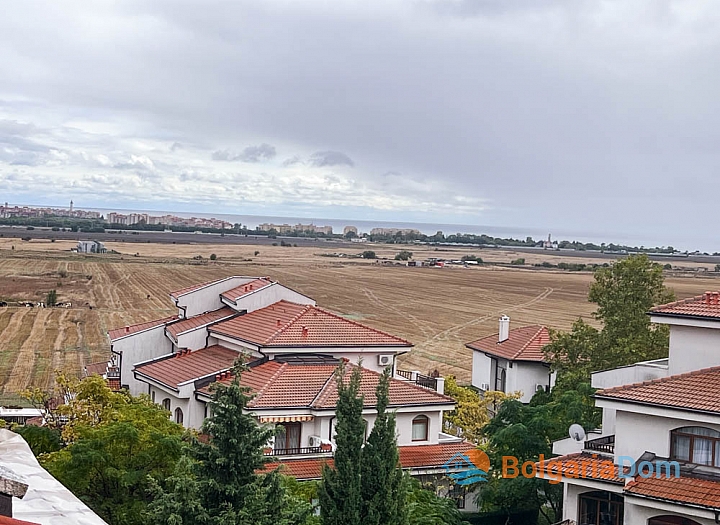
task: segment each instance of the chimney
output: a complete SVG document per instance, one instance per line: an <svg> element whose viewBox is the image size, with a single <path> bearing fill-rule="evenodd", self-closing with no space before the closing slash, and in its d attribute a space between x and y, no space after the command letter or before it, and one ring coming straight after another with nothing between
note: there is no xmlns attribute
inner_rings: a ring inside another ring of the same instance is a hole
<svg viewBox="0 0 720 525"><path fill-rule="evenodd" d="M278 328L282 326L281 320L279 319L277 319L277 326Z"/></svg>
<svg viewBox="0 0 720 525"><path fill-rule="evenodd" d="M306 338L307 337L309 332L307 327L306 326L302 326L302 337Z"/></svg>
<svg viewBox="0 0 720 525"><path fill-rule="evenodd" d="M125 333L129 333L130 329L129 326L125 326Z"/></svg>
<svg viewBox="0 0 720 525"><path fill-rule="evenodd" d="M509 334L510 318L504 314L499 320L499 335L498 342L501 343L509 338Z"/></svg>
<svg viewBox="0 0 720 525"><path fill-rule="evenodd" d="M24 497L28 489L28 485L20 481L18 476L13 472L6 468L0 476L0 516L3 516L12 518L12 503L13 497L21 499Z"/></svg>
<svg viewBox="0 0 720 525"><path fill-rule="evenodd" d="M705 303L708 304L713 304L711 303L712 299L712 295L714 293L710 291L706 291L703 298Z"/></svg>

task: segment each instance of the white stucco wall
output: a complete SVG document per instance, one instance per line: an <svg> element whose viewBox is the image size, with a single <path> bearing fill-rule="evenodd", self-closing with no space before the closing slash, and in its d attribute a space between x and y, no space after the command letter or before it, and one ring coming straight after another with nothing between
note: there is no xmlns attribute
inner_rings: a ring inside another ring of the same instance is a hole
<svg viewBox="0 0 720 525"><path fill-rule="evenodd" d="M711 518L712 512L669 504L662 502L647 500L643 500L639 498L626 498L624 509L624 523L631 525L643 525L647 524L650 518L664 516L673 515L691 519L702 525L715 525L714 518Z"/></svg>
<svg viewBox="0 0 720 525"><path fill-rule="evenodd" d="M540 384L547 388L550 384L550 374L549 367L541 363L529 362L514 362L512 368L507 370L508 378L508 385L507 392L521 391L523 395L519 400L524 403L529 403L536 391L536 385Z"/></svg>
<svg viewBox="0 0 720 525"><path fill-rule="evenodd" d="M194 330L178 335L178 348L187 348L191 350L197 350L205 347L208 336L207 327L201 327Z"/></svg>
<svg viewBox="0 0 720 525"><path fill-rule="evenodd" d="M188 293L179 297L177 301L178 307L185 307L185 316L189 317L220 308L226 305L220 301L220 293L251 281L255 278L237 277L232 277Z"/></svg>
<svg viewBox="0 0 720 525"><path fill-rule="evenodd" d="M399 353L409 351L408 347L369 347L363 348L355 347L351 348L339 347L313 347L311 348L265 348L261 350L271 359L286 354L300 354L305 353L330 355L337 358L347 358L351 364L357 364L362 359L362 367L377 372L382 372L386 367L378 364L378 355L395 355ZM421 371L421 373L426 373L429 371ZM231 347L222 343L225 346Z"/></svg>
<svg viewBox="0 0 720 525"><path fill-rule="evenodd" d="M473 350L472 367L472 375L471 384L476 388L481 389L483 384L490 385L490 390L494 390L493 369L493 362L491 358L485 354L479 351Z"/></svg>
<svg viewBox="0 0 720 525"><path fill-rule="evenodd" d="M658 360L638 363L633 365L621 367L609 370L594 372L591 377L591 383L594 388L598 389L602 389L631 384L652 380L667 376L669 372L668 369L667 360Z"/></svg>
<svg viewBox="0 0 720 525"><path fill-rule="evenodd" d="M671 325L670 334L669 374L673 375L720 365L720 330L716 329L687 326Z"/></svg>
<svg viewBox="0 0 720 525"><path fill-rule="evenodd" d="M127 385L131 394L136 395L147 392L147 384L135 380L132 370L136 363L164 355L172 352L172 343L165 335L165 325L160 326L130 335L112 342L112 351L121 354L120 365L121 385Z"/></svg>
<svg viewBox="0 0 720 525"><path fill-rule="evenodd" d="M294 291L278 283L274 283L249 294L239 298L233 307L239 311L245 311L250 312L267 307L281 300L285 300L294 303L306 305L316 305L315 301L311 298Z"/></svg>
<svg viewBox="0 0 720 525"><path fill-rule="evenodd" d="M625 412L617 409L616 416L616 424L615 457L628 456L636 459L646 451L652 452L661 457L668 457L670 453L670 431L683 426L702 426L720 431L720 424L696 423L689 419L672 418Z"/></svg>

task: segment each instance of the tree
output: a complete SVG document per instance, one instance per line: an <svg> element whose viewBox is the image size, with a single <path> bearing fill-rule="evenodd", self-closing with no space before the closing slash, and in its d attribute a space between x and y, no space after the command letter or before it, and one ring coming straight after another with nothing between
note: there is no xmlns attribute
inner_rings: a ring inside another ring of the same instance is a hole
<svg viewBox="0 0 720 525"><path fill-rule="evenodd" d="M247 388L239 385L243 366L236 362L233 379L230 384L215 383L210 409L213 416L205 420L202 430L208 441L194 439L172 475L164 485L156 480L152 482L151 491L155 499L149 508L150 523L184 525L199 523L210 525L275 525L290 525L304 523L310 511L310 505L289 496L282 486L280 475L276 472L261 474L266 462L263 451L272 434L272 429L258 425L253 417L243 411L251 397Z"/></svg>
<svg viewBox="0 0 720 525"><path fill-rule="evenodd" d="M361 370L359 366L354 368L347 383L345 382L346 368L344 363L337 368L336 375L338 398L336 410L336 451L334 457L334 469L324 465L322 475L322 482L319 489L319 496L321 511L322 525L361 525L362 503L361 471L360 470L363 440L365 430L362 412L364 399L360 394Z"/></svg>
<svg viewBox="0 0 720 525"><path fill-rule="evenodd" d="M57 302L57 293L54 289L49 292L48 293L46 297L46 305L50 307L55 306Z"/></svg>
<svg viewBox="0 0 720 525"><path fill-rule="evenodd" d="M368 250L361 253L361 257L367 259L376 259L377 257L375 252L373 251Z"/></svg>
<svg viewBox="0 0 720 525"><path fill-rule="evenodd" d="M214 253L213 252L210 256L210 260L213 261L215 261L217 259L217 255Z"/></svg>
<svg viewBox="0 0 720 525"><path fill-rule="evenodd" d="M377 407L377 416L365 446L362 450L361 464L361 484L362 506L361 521L363 525L376 525L395 524L402 525L407 524L406 499L406 484L403 479L403 473L399 466L399 455L397 447L395 415L387 412L389 401L389 391L391 367L384 369L376 390Z"/></svg>
<svg viewBox="0 0 720 525"><path fill-rule="evenodd" d="M447 498L443 498L436 495L434 491L423 488L419 481L406 474L405 481L407 488L407 499L408 525L458 525L465 523L462 519L460 513L452 500Z"/></svg>
<svg viewBox="0 0 720 525"><path fill-rule="evenodd" d="M667 355L669 340L668 326L652 324L647 313L653 306L674 300L674 293L665 287L661 265L651 262L645 254L629 257L608 267L598 268L595 272L595 281L590 287L589 300L599 305L593 317L603 325L599 331L579 318L574 324L570 333L552 332L551 337L552 341L544 350L546 356L558 374L558 384L574 390L583 382L589 382L591 372L630 364L640 361L660 358Z"/></svg>
<svg viewBox="0 0 720 525"><path fill-rule="evenodd" d="M406 250L402 250L395 256L395 260L407 261L407 260L411 259L413 255L412 252Z"/></svg>

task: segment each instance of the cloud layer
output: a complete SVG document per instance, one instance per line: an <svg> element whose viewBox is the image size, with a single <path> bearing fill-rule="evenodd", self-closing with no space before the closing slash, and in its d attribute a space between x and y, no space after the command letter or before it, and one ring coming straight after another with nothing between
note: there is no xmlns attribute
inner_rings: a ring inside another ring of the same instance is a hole
<svg viewBox="0 0 720 525"><path fill-rule="evenodd" d="M29 202L69 200L151 206L184 203L194 210L262 210L276 215L300 207L318 217L338 206L399 219L573 228L584 231L635 234L677 245L699 232L691 213L676 213L696 208L720 188L718 142L720 131L720 71L713 66L720 51L720 4L695 0L629 0L622 2L555 0L489 2L462 0L315 3L308 0L255 2L136 1L118 4L48 1L13 3L0 20L0 185L10 201Z"/></svg>

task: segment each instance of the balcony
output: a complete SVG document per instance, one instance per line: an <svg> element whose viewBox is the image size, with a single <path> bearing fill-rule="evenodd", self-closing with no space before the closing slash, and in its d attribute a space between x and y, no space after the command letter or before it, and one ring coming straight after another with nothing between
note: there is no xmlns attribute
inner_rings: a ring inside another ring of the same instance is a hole
<svg viewBox="0 0 720 525"><path fill-rule="evenodd" d="M302 456L309 455L328 454L332 453L332 445L328 444L323 444L323 445L316 447L279 448L275 449L269 447L265 448L263 452L265 456Z"/></svg>
<svg viewBox="0 0 720 525"><path fill-rule="evenodd" d="M395 373L400 379L412 382L419 386L442 393L444 393L444 378L438 377L433 377L421 374L417 371L397 370Z"/></svg>
<svg viewBox="0 0 720 525"><path fill-rule="evenodd" d="M585 441L584 446L585 450L593 451L608 454L614 454L615 435L611 435L609 436L605 436L591 440Z"/></svg>

